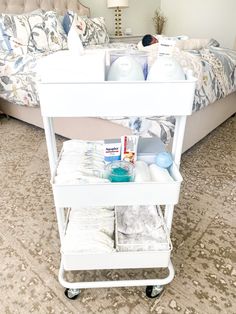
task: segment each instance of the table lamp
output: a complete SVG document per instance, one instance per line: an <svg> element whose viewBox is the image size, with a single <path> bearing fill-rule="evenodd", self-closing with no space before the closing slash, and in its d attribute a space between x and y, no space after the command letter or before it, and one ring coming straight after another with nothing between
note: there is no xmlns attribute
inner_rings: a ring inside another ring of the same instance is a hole
<svg viewBox="0 0 236 314"><path fill-rule="evenodd" d="M128 0L107 0L107 7L110 8L115 8L115 36L122 36L121 19L121 8L125 8L128 7Z"/></svg>

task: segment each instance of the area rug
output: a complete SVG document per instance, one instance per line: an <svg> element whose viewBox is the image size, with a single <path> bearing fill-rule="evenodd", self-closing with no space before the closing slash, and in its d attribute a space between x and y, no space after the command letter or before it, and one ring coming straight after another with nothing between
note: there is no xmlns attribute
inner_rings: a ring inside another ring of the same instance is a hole
<svg viewBox="0 0 236 314"><path fill-rule="evenodd" d="M174 313L195 314L236 314L236 250L235 246L236 222L235 214L236 204L236 118L232 117L183 155L181 169L184 180L181 190L180 202L175 209L171 238L173 243L172 258L176 273L173 282L166 286L164 293L157 299L148 299L145 294L145 287L89 289L82 290L78 299L73 301L66 298L57 277L60 260L60 244L51 188L47 153L43 130L14 119L0 119L0 203L1 217L0 240L0 313L15 314L41 313L80 314L100 313L105 314L134 314L157 313L170 314ZM88 272L87 276L94 278L116 279L120 277L127 279L136 276L145 279L149 274L155 279L157 275L156 270L146 270ZM63 139L58 137L58 147Z"/></svg>

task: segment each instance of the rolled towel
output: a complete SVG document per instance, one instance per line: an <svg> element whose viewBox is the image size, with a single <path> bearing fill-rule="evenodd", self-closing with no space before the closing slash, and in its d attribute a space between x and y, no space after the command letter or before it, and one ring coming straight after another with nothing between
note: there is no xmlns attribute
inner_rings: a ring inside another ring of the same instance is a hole
<svg viewBox="0 0 236 314"><path fill-rule="evenodd" d="M141 161L136 161L135 166L135 182L146 182L151 181L151 178L149 168L146 162L139 160Z"/></svg>
<svg viewBox="0 0 236 314"><path fill-rule="evenodd" d="M165 183L172 182L174 181L169 172L167 169L163 168L160 167L155 164L151 164L149 167L150 170L151 180L156 182Z"/></svg>

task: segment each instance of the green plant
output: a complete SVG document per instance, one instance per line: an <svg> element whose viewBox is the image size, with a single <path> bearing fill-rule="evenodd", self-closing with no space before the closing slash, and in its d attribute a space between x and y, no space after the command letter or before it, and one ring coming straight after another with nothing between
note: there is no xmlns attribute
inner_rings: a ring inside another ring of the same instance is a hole
<svg viewBox="0 0 236 314"><path fill-rule="evenodd" d="M158 34L162 34L164 27L167 21L167 18L162 14L160 10L155 10L154 16L153 19L155 30L157 35Z"/></svg>

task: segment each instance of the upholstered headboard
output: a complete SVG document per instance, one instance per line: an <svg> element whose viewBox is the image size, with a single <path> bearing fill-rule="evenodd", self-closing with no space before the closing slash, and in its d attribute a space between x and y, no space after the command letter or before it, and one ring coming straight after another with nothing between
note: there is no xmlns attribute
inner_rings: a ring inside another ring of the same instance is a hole
<svg viewBox="0 0 236 314"><path fill-rule="evenodd" d="M63 14L67 10L72 10L80 15L85 15L90 16L90 9L79 2L79 0L0 0L0 13L11 13L18 14L32 11L40 8L44 10L55 10L59 12L57 13Z"/></svg>

